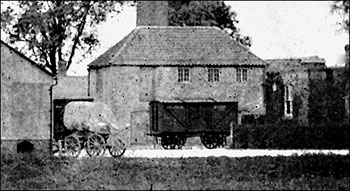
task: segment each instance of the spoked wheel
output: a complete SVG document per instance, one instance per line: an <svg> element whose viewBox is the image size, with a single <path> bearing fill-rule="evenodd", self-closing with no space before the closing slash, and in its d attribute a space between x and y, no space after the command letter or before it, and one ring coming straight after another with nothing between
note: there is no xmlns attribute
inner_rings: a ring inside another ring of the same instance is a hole
<svg viewBox="0 0 350 191"><path fill-rule="evenodd" d="M175 138L175 142L177 149L180 149L185 145L186 141L186 137L182 135L175 135L174 140Z"/></svg>
<svg viewBox="0 0 350 191"><path fill-rule="evenodd" d="M92 157L99 156L103 156L105 152L105 141L103 137L99 134L93 133L89 135L86 144L86 150L89 156Z"/></svg>
<svg viewBox="0 0 350 191"><path fill-rule="evenodd" d="M70 135L66 137L65 136L64 143L65 152L68 156L73 157L78 157L81 151L81 147L79 139L76 135Z"/></svg>
<svg viewBox="0 0 350 191"><path fill-rule="evenodd" d="M175 146L172 136L168 135L165 135L161 137L161 144L164 149L175 149L176 144Z"/></svg>
<svg viewBox="0 0 350 191"><path fill-rule="evenodd" d="M226 144L226 136L223 134L219 134L218 137L218 141L217 139L218 145L218 147L224 147Z"/></svg>
<svg viewBox="0 0 350 191"><path fill-rule="evenodd" d="M109 145L108 150L111 156L116 157L120 157L125 153L126 147L125 143L120 139L118 137L115 141L114 139L112 145Z"/></svg>
<svg viewBox="0 0 350 191"><path fill-rule="evenodd" d="M185 136L177 135L163 135L161 139L161 144L164 149L181 149L183 145L184 145L186 141L186 137Z"/></svg>
<svg viewBox="0 0 350 191"><path fill-rule="evenodd" d="M209 149L212 149L217 148L218 144L218 139L219 139L217 135L209 134L204 134L200 136L201 141L204 146Z"/></svg>

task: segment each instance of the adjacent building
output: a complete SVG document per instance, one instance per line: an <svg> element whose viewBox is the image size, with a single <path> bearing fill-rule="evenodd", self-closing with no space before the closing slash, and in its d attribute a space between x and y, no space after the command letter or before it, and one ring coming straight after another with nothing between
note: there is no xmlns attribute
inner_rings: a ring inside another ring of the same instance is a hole
<svg viewBox="0 0 350 191"><path fill-rule="evenodd" d="M344 90L346 87L346 82L344 76L344 68L327 68L324 59L314 56L309 58L277 59L265 60L267 64L265 71L266 79L264 83L265 88L266 120L272 122L277 122L283 120L293 120L299 124L307 126L312 125L329 124L342 123L346 121L346 93Z"/></svg>
<svg viewBox="0 0 350 191"><path fill-rule="evenodd" d="M51 113L52 87L54 83L53 75L46 70L1 40L1 149L7 149L13 152L20 151L40 150L46 152L50 152L50 143L52 134Z"/></svg>

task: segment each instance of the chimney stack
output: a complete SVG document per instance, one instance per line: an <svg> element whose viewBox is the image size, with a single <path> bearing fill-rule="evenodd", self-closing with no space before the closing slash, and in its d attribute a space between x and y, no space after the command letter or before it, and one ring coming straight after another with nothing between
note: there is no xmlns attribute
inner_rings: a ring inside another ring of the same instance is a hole
<svg viewBox="0 0 350 191"><path fill-rule="evenodd" d="M168 1L137 1L137 21L136 26L168 26Z"/></svg>

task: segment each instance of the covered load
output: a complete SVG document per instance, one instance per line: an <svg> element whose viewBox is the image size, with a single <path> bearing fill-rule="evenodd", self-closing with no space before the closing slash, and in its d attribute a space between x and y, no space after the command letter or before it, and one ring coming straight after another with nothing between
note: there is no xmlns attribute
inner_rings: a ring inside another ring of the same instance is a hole
<svg viewBox="0 0 350 191"><path fill-rule="evenodd" d="M81 131L88 130L92 132L103 134L115 134L121 131L122 129L116 126L117 122L113 113L111 109L105 103L99 102L89 102L80 101L76 102L72 102L68 103L65 107L64 116L64 124L68 130L76 130Z"/></svg>

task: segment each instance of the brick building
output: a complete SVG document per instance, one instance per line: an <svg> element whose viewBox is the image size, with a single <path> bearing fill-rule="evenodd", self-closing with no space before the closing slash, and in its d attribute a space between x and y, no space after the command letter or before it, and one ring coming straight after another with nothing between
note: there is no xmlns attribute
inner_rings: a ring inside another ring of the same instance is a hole
<svg viewBox="0 0 350 191"><path fill-rule="evenodd" d="M267 64L265 72L266 74L266 79L264 83L265 87L266 107L266 119L271 122L275 122L283 120L294 120L300 125L325 124L330 123L343 122L345 114L345 91L344 93L345 84L343 79L343 69L337 68L327 68L324 59L315 56L311 57L298 59L277 59L265 60Z"/></svg>
<svg viewBox="0 0 350 191"><path fill-rule="evenodd" d="M167 1L144 1L138 2L137 13L137 26L133 31L95 60L89 64L89 89L89 93L95 100L105 102L112 107L120 126L131 125L131 141L143 142L147 139L145 135L149 121L149 102L154 100L170 102L195 101L201 102L224 101L231 101L238 102L238 111L257 116L265 114L263 91L263 82L265 62L234 40L222 30L216 27L177 27L167 26Z"/></svg>
<svg viewBox="0 0 350 191"><path fill-rule="evenodd" d="M50 149L50 142L52 134L51 113L52 87L54 83L51 73L50 73L16 50L2 41L1 42L1 150L7 149L13 152L24 150L32 150L31 146L36 150L40 150L48 153Z"/></svg>

